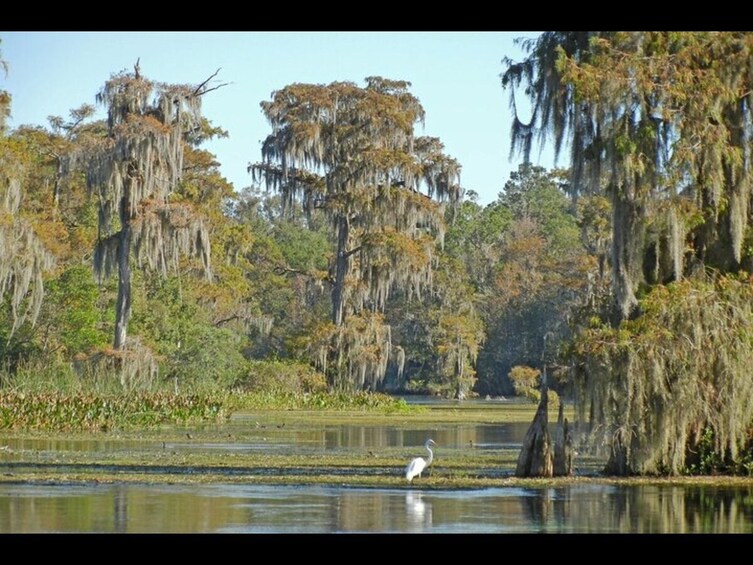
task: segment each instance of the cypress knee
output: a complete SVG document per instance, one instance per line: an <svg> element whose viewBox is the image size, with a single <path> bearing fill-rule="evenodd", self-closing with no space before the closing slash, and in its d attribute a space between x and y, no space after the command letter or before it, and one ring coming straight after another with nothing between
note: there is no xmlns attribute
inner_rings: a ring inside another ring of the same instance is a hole
<svg viewBox="0 0 753 565"><path fill-rule="evenodd" d="M573 458L572 435L567 419L564 416L564 406L561 400L559 406L557 429L556 429L554 445L554 476L567 476L573 474Z"/></svg>

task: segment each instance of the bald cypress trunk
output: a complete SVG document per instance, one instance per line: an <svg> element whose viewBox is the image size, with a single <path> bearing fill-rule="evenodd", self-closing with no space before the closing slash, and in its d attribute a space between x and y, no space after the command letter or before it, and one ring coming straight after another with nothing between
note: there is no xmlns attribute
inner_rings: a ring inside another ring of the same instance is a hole
<svg viewBox="0 0 753 565"><path fill-rule="evenodd" d="M337 219L337 253L335 271L335 279L332 292L333 324L339 328L343 322L344 300L344 291L348 262L347 247L349 232L349 222L347 217L343 215Z"/></svg>
<svg viewBox="0 0 753 565"><path fill-rule="evenodd" d="M548 394L545 378L542 385L541 399L532 423L524 437L516 468L515 475L519 477L552 477L554 473L551 441L548 426Z"/></svg>
<svg viewBox="0 0 753 565"><path fill-rule="evenodd" d="M125 349L127 335L127 331L131 310L131 279L130 256L130 249L132 237L132 229L129 221L123 227L119 235L118 250L118 293L116 311L115 333L113 346L115 350Z"/></svg>
<svg viewBox="0 0 753 565"><path fill-rule="evenodd" d="M644 208L636 199L617 194L612 197L613 207L613 218L612 263L614 286L614 292L617 310L613 322L615 326L622 320L632 318L636 313L638 302L635 292L642 280L641 264L644 239L643 216L645 212Z"/></svg>

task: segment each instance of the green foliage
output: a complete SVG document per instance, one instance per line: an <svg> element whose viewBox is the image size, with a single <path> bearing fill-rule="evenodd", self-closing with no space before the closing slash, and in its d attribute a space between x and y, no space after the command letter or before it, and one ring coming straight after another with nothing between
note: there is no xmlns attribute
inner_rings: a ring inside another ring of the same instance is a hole
<svg viewBox="0 0 753 565"><path fill-rule="evenodd" d="M328 392L300 393L286 392L281 394L266 392L250 392L242 395L236 394L233 398L233 406L237 409L306 410L328 410L376 412L391 414L414 413L424 411L423 407L408 404L404 399L396 398L385 394L366 391L345 392L341 391L330 391Z"/></svg>
<svg viewBox="0 0 753 565"><path fill-rule="evenodd" d="M493 267L499 260L499 246L504 233L508 230L513 218L512 211L498 200L482 208L474 202L464 201L459 208L449 226L445 239L444 254L459 259L463 262L469 275L469 283L478 291L489 285L493 275Z"/></svg>
<svg viewBox="0 0 753 565"><path fill-rule="evenodd" d="M704 475L710 475L717 474L724 470L725 465L719 453L715 448L714 434L712 429L706 428L703 432L696 446L696 453L697 463L689 461L687 469L689 474Z"/></svg>
<svg viewBox="0 0 753 565"><path fill-rule="evenodd" d="M740 458L735 462L726 459L719 453L712 428L705 428L696 443L688 447L686 474L693 475L728 475L728 474L753 476L753 438L749 438L746 450L742 452Z"/></svg>
<svg viewBox="0 0 753 565"><path fill-rule="evenodd" d="M228 386L236 381L245 370L247 364L241 352L243 337L230 330L201 325L189 328L179 346L166 357L164 374L165 378L175 380L179 387L195 387L206 381L220 385Z"/></svg>
<svg viewBox="0 0 753 565"><path fill-rule="evenodd" d="M235 383L235 387L251 392L277 395L309 393L321 393L326 391L327 384L325 375L313 369L310 365L292 361L270 360L272 361L249 361L247 365L247 374Z"/></svg>
<svg viewBox="0 0 753 565"><path fill-rule="evenodd" d="M514 388L516 395L524 397L537 404L541 399L541 393L540 389L541 385L541 372L537 369L526 366L515 366L510 371L508 377ZM547 390L550 406L557 407L560 401L559 396L556 391L548 388Z"/></svg>
<svg viewBox="0 0 753 565"><path fill-rule="evenodd" d="M317 271L326 271L328 267L328 256L331 250L327 234L320 230L315 230L299 225L295 222L283 220L275 224L272 236L289 268L297 271L313 273Z"/></svg>
<svg viewBox="0 0 753 565"><path fill-rule="evenodd" d="M321 392L319 385L312 386L317 392L275 392L265 391L247 392L225 389L199 389L182 393L166 390L131 392L95 390L99 385L91 381L78 379L69 371L68 375L56 381L46 377L40 380L19 376L0 389L0 430L49 431L67 432L145 429L168 425L180 425L217 422L226 419L233 411L255 409L293 409L370 411L390 414L420 412L422 408L408 405L404 400L377 393L358 392L353 394ZM112 386L114 379L109 378L99 383Z"/></svg>
<svg viewBox="0 0 753 565"><path fill-rule="evenodd" d="M582 301L589 284L589 272L594 269L581 240L574 209L566 194L561 171L546 171L542 168L523 164L511 177L494 205L499 210L506 210L509 221L497 236L493 255L496 259L485 282L481 287L483 299L481 310L487 333L484 349L479 353L477 367L479 379L477 389L480 394L512 394L515 390L507 375L515 365L536 365L555 362L559 347L570 335L569 320Z"/></svg>
<svg viewBox="0 0 753 565"><path fill-rule="evenodd" d="M325 231L318 223L319 214L315 213L305 219L300 209L289 209L282 213L279 196L252 188L248 188L241 192L228 208L230 238L213 245L215 249L224 249L226 259L215 261L215 283L201 293L206 297L212 297L217 309L216 319L223 320L223 324L245 332L250 338L244 349L245 356L256 359L296 357L299 353L294 344L313 320L328 318L331 311L329 293L325 292L327 262L331 246Z"/></svg>
<svg viewBox="0 0 753 565"><path fill-rule="evenodd" d="M97 305L99 290L95 282L90 268L82 265L67 268L60 276L48 282L45 303L40 324L48 327L52 338L58 341L64 347L66 354L70 357L90 349L105 346L110 336L105 334L100 324L102 315Z"/></svg>
<svg viewBox="0 0 753 565"><path fill-rule="evenodd" d="M133 302L137 305L132 320L132 330L153 344L156 354L162 358L162 376L180 388L202 386L202 382L231 385L246 371L246 362L242 354L244 342L243 336L229 329L212 325L195 298L189 298L193 293L188 289L183 290L183 280L176 276L163 279L155 276L145 278L145 293L136 295Z"/></svg>
<svg viewBox="0 0 753 565"><path fill-rule="evenodd" d="M0 309L0 373L13 374L19 367L31 360L42 358L42 351L40 345L35 339L35 332L29 323L24 323L15 331L11 333L13 323L8 308L4 307Z"/></svg>
<svg viewBox="0 0 753 565"><path fill-rule="evenodd" d="M511 172L510 177L499 197L500 204L509 210L512 217L517 219L531 218L541 227L541 231L548 244L548 248L552 254L571 251L580 247L579 232L577 227L572 203L566 194L567 185L565 181L568 172L560 170L547 171L545 168L523 163L516 171Z"/></svg>
<svg viewBox="0 0 753 565"><path fill-rule="evenodd" d="M102 378L83 378L74 371L74 363L67 362L60 356L44 356L40 354L25 359L14 366L11 371L7 369L0 371L0 389L10 389L30 394L59 392L67 394L88 391L99 394L118 394L124 392L120 382L109 373Z"/></svg>

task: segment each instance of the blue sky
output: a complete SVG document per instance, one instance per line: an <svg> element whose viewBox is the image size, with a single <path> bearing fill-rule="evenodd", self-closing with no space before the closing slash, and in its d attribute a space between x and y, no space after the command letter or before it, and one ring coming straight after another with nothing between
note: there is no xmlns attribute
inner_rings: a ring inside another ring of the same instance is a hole
<svg viewBox="0 0 753 565"><path fill-rule="evenodd" d="M9 66L7 76L0 75L0 88L9 91L13 98L10 128L25 124L48 125L47 116L58 115L67 118L70 110L84 103L95 104L95 95L112 73L131 69L138 58L143 75L160 82L198 84L220 69L217 81L231 83L205 96L202 113L216 125L228 131L230 136L204 146L216 155L224 175L238 190L252 183L246 165L260 159L261 142L270 131L258 103L269 99L272 92L294 82L315 83L349 80L361 84L367 75L411 81L411 92L419 98L426 112L425 126L418 134L440 137L449 153L462 164L461 182L465 188L477 191L481 205L495 200L512 170L517 170L519 158L509 161L511 116L507 93L501 88L502 57L522 58L523 54L513 38L536 36L539 32L263 32L0 32L0 53ZM549 168L553 165L550 151L537 163Z"/></svg>

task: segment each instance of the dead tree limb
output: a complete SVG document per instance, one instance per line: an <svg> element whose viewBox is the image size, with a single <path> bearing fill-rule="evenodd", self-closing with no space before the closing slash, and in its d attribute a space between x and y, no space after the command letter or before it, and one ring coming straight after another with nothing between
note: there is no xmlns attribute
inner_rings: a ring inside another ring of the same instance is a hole
<svg viewBox="0 0 753 565"><path fill-rule="evenodd" d="M192 96L202 96L207 93L218 89L232 83L223 83L210 88L207 88L208 83L217 76L221 69L219 68L212 74L208 78L198 85L192 94Z"/></svg>

